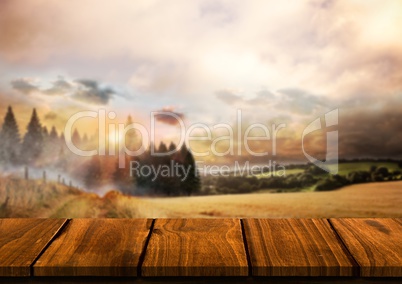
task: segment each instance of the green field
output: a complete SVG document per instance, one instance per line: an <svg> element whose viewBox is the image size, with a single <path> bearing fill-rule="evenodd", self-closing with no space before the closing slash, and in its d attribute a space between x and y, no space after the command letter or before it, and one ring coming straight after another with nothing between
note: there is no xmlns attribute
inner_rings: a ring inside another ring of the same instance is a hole
<svg viewBox="0 0 402 284"><path fill-rule="evenodd" d="M398 163L394 162L380 162L374 161L372 162L351 162L343 163L339 164L338 173L339 175L343 175L345 176L349 173L353 171L369 171L371 166L376 166L377 168L381 167L385 167L391 172L397 170L402 170L398 167ZM336 166L332 165L329 167L332 169Z"/></svg>
<svg viewBox="0 0 402 284"><path fill-rule="evenodd" d="M381 167L385 167L391 172L397 170L402 170L398 166L398 162L389 162L367 161L362 162L343 162L338 165L338 174L343 176L347 176L350 172L357 171L369 171L372 166L376 166L377 168ZM286 169L286 165L285 168L286 176L296 174L303 173L305 170L305 166L301 164L300 168ZM261 174L255 176L258 178L270 178L271 174L269 173ZM330 170L334 170L336 166L334 165L329 165ZM279 174L279 171L273 173L272 171L272 176Z"/></svg>

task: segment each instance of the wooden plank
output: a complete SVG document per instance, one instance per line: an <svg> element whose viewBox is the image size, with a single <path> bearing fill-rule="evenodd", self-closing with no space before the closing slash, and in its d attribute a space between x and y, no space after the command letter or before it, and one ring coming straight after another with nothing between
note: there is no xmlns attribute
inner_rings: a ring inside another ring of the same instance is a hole
<svg viewBox="0 0 402 284"><path fill-rule="evenodd" d="M357 219L347 218L345 219L330 219L330 221L357 262L360 266L361 276L366 277L402 277L402 224L400 221L391 219L379 219L375 218L369 219Z"/></svg>
<svg viewBox="0 0 402 284"><path fill-rule="evenodd" d="M141 253L142 253L148 236L152 220L142 219L73 219L59 237L55 239L49 247L38 260L34 266L34 276L136 276Z"/></svg>
<svg viewBox="0 0 402 284"><path fill-rule="evenodd" d="M248 276L248 271L247 257L242 236L240 219L157 219L155 224L145 256L144 262L141 269L143 276Z"/></svg>
<svg viewBox="0 0 402 284"><path fill-rule="evenodd" d="M326 219L247 219L243 220L248 248L252 267L252 276L353 276L356 269L352 258L348 253Z"/></svg>
<svg viewBox="0 0 402 284"><path fill-rule="evenodd" d="M0 276L30 276L30 266L45 248L61 228L67 220L65 219L0 219Z"/></svg>

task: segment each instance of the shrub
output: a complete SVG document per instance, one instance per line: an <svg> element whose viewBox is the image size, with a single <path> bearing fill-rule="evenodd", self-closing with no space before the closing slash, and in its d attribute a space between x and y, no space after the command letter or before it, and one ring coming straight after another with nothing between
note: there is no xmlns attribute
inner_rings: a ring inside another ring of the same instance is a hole
<svg viewBox="0 0 402 284"><path fill-rule="evenodd" d="M380 167L378 168L377 168L375 172L376 174L381 176L384 177L384 178L389 176L389 173L388 168L384 167Z"/></svg>
<svg viewBox="0 0 402 284"><path fill-rule="evenodd" d="M305 174L301 174L298 178L299 183L300 182L301 187L307 187L312 185L316 183L317 180L312 175L308 173L303 173Z"/></svg>
<svg viewBox="0 0 402 284"><path fill-rule="evenodd" d="M350 172L347 176L347 180L351 183L353 184L358 183L362 183L367 182L371 180L374 173L369 174L371 173L364 171L353 171L355 172Z"/></svg>
<svg viewBox="0 0 402 284"><path fill-rule="evenodd" d="M344 186L344 184L343 183L332 176L329 176L317 182L316 186L315 187L315 191L327 191L336 189Z"/></svg>

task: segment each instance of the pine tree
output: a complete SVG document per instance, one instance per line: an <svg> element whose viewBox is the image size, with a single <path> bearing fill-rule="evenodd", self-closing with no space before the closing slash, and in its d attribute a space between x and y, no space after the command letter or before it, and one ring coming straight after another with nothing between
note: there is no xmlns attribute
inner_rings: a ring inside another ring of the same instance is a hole
<svg viewBox="0 0 402 284"><path fill-rule="evenodd" d="M90 149L89 144L89 139L87 134L85 132L81 140L81 144L80 145L82 150L88 150Z"/></svg>
<svg viewBox="0 0 402 284"><path fill-rule="evenodd" d="M186 146L186 144L183 144L180 150L178 157L181 162L185 162L184 161L188 152L188 150Z"/></svg>
<svg viewBox="0 0 402 284"><path fill-rule="evenodd" d="M166 182L165 190L167 195L180 195L180 190L181 178L176 171L173 170L170 177L166 179L165 184ZM183 164L179 161L179 153L175 152L169 155L168 167L169 166L170 167L172 163L175 167L176 166ZM168 148L168 152L176 151L176 147L175 143L171 142Z"/></svg>
<svg viewBox="0 0 402 284"><path fill-rule="evenodd" d="M58 136L57 131L55 127L56 126L52 126L51 131L49 135L50 139L54 141L57 140Z"/></svg>
<svg viewBox="0 0 402 284"><path fill-rule="evenodd" d="M42 151L40 161L42 166L56 166L59 162L60 157L59 155L61 144L59 141L57 132L55 127L53 125L52 127L49 134L46 127L43 128L44 140L43 138L44 151Z"/></svg>
<svg viewBox="0 0 402 284"><path fill-rule="evenodd" d="M200 191L201 184L195 161L191 151L187 151L187 153L185 157L184 162L185 171L188 171L188 174L185 180L182 182L181 187L182 191L186 194L190 196L192 193L196 193Z"/></svg>
<svg viewBox="0 0 402 284"><path fill-rule="evenodd" d="M165 143L164 142L160 142L160 144L158 148L158 151L156 152L161 153L165 153L169 150L168 149Z"/></svg>
<svg viewBox="0 0 402 284"><path fill-rule="evenodd" d="M25 164L34 164L42 151L43 147L43 131L38 117L35 108L32 114L32 116L27 128L27 133L25 134L23 143L21 151L22 156L25 160Z"/></svg>
<svg viewBox="0 0 402 284"><path fill-rule="evenodd" d="M177 146L176 147L175 143L171 142L168 148L169 153L170 152L175 151Z"/></svg>
<svg viewBox="0 0 402 284"><path fill-rule="evenodd" d="M20 150L20 136L17 123L12 110L11 106L9 106L4 121L0 134L1 138L0 143L0 160L5 163L12 164L17 164L18 155Z"/></svg>
<svg viewBox="0 0 402 284"><path fill-rule="evenodd" d="M81 140L81 138L79 133L77 129L75 129L72 135L72 136L71 140L74 145L78 148L80 148Z"/></svg>
<svg viewBox="0 0 402 284"><path fill-rule="evenodd" d="M131 130L127 131L125 138L125 144L128 150L129 149L130 151L134 151L138 150L137 146L139 146L137 142L137 137L136 133L134 129L129 129ZM125 128L133 123L132 117L129 115L125 124Z"/></svg>
<svg viewBox="0 0 402 284"><path fill-rule="evenodd" d="M155 176L154 174L153 179L154 179L153 184L154 193L166 195L170 195L168 184L168 177L162 176L162 172L160 170L159 173ZM157 169L162 169L167 165L169 165L170 160L168 155L164 154L165 155L154 157L154 167ZM160 142L159 146L156 153L161 154L166 153L168 150L166 145L164 142Z"/></svg>

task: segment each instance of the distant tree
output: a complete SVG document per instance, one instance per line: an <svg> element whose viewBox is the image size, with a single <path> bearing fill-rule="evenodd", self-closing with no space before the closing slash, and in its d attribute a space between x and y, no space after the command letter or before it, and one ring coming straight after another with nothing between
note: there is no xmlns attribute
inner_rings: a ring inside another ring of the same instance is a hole
<svg viewBox="0 0 402 284"><path fill-rule="evenodd" d="M68 149L65 142L65 137L63 132L61 132L59 138L58 137L57 142L59 145L57 150L58 160L56 166L58 168L62 170L67 170L68 163L67 160L69 155L67 154L71 153Z"/></svg>
<svg viewBox="0 0 402 284"><path fill-rule="evenodd" d="M244 182L240 184L238 190L239 188L239 193L248 193L252 191L252 185L249 183L245 181Z"/></svg>
<svg viewBox="0 0 402 284"><path fill-rule="evenodd" d="M130 158L127 156L125 156L126 160L125 167L120 169L119 164L119 159L116 160L116 164L114 173L113 174L113 181L116 187L123 193L129 195L134 195L135 193L135 176L131 176L130 171Z"/></svg>
<svg viewBox="0 0 402 284"><path fill-rule="evenodd" d="M184 162L184 158L185 159L188 152L188 150L185 144L183 144L180 150L179 156L179 160L182 162Z"/></svg>
<svg viewBox="0 0 402 284"><path fill-rule="evenodd" d="M389 175L389 173L388 168L382 166L382 167L377 168L375 172L377 174L382 176L383 177L388 177Z"/></svg>
<svg viewBox="0 0 402 284"><path fill-rule="evenodd" d="M55 140L58 138L57 130L56 130L55 126L52 126L49 136L51 139L52 140L54 141Z"/></svg>
<svg viewBox="0 0 402 284"><path fill-rule="evenodd" d="M368 182L372 180L372 176L374 176L374 173L372 173L365 171L351 171L353 172L349 172L346 178L350 183L354 184L359 183L363 183Z"/></svg>
<svg viewBox="0 0 402 284"><path fill-rule="evenodd" d="M102 172L100 159L98 154L92 157L92 158L89 162L88 166L87 167L87 171L86 175L84 179L85 186L89 189L93 189L99 187L101 184Z"/></svg>
<svg viewBox="0 0 402 284"><path fill-rule="evenodd" d="M81 138L79 133L77 129L75 129L72 135L72 136L71 140L74 145L79 148L81 144Z"/></svg>
<svg viewBox="0 0 402 284"><path fill-rule="evenodd" d="M332 176L328 176L317 182L317 183L315 186L315 191L327 191L337 189L343 187L345 184L337 177Z"/></svg>
<svg viewBox="0 0 402 284"><path fill-rule="evenodd" d="M41 129L43 129L43 136L45 140L49 135L49 132L46 126L45 126Z"/></svg>
<svg viewBox="0 0 402 284"><path fill-rule="evenodd" d="M167 175L164 174L163 171L159 171L155 177L155 182L154 180L153 185L154 191L158 194L167 195L171 195L171 193L172 189L170 185L170 181L172 177L170 173ZM168 148L164 142L160 142L160 144L157 150L157 153L162 154L164 155L158 156L157 156L153 158L153 163L154 167L162 170L163 169L167 167L169 167L170 161L170 156L166 154L168 152Z"/></svg>
<svg viewBox="0 0 402 284"><path fill-rule="evenodd" d="M171 142L169 145L168 150L170 152L175 151L177 147L175 143ZM176 153L173 153L172 156L174 157Z"/></svg>
<svg viewBox="0 0 402 284"><path fill-rule="evenodd" d="M139 142L136 134L135 129L132 129L128 130L125 137L124 136L125 145L130 151L134 151L138 150L139 146ZM129 115L125 124L125 128L126 127L130 125L133 124L133 121L131 116Z"/></svg>
<svg viewBox="0 0 402 284"><path fill-rule="evenodd" d="M313 175L312 175L308 173L304 173L299 176L298 177L299 182L301 187L307 187L313 185L316 181L316 180Z"/></svg>
<svg viewBox="0 0 402 284"><path fill-rule="evenodd" d="M401 175L401 171L399 170L394 170L392 173L392 175L397 176Z"/></svg>
<svg viewBox="0 0 402 284"><path fill-rule="evenodd" d="M188 174L185 180L182 182L181 187L185 194L189 195L189 196L194 193L198 193L200 191L201 185L201 184L195 161L193 156L191 152L187 150L187 153L185 157L183 165L184 165L185 171L188 171Z"/></svg>
<svg viewBox="0 0 402 284"><path fill-rule="evenodd" d="M52 127L49 133L48 133L46 128L44 126L43 131L43 142L44 148L45 150L41 153L40 157L39 162L37 165L46 167L51 166L56 166L60 163L61 163L60 159L64 159L64 157L60 156L60 149L62 145L59 139L56 128L53 125Z"/></svg>
<svg viewBox="0 0 402 284"><path fill-rule="evenodd" d="M87 133L84 133L80 142L80 146L81 150L89 150L94 148L91 148L90 143L89 137L88 137Z"/></svg>
<svg viewBox="0 0 402 284"><path fill-rule="evenodd" d="M11 107L9 105L0 134L0 160L6 163L12 164L16 164L20 149L20 136L17 123Z"/></svg>
<svg viewBox="0 0 402 284"><path fill-rule="evenodd" d="M140 171L132 173L134 174L134 175L136 187L136 194L141 195L147 195L152 194L153 189L152 186L153 184L152 179L155 177L151 174L147 175L141 175L140 172L141 171L142 167L148 167L152 165L153 163L153 157L151 156L150 147L149 150L144 153L139 157L137 162L139 163L138 167Z"/></svg>
<svg viewBox="0 0 402 284"><path fill-rule="evenodd" d="M32 164L36 162L36 160L39 156L43 149L43 130L36 112L36 109L34 109L32 114L31 119L28 125L26 134L25 134L22 146L21 153L24 160L25 164Z"/></svg>
<svg viewBox="0 0 402 284"><path fill-rule="evenodd" d="M325 174L326 176L327 172L325 170L319 167L314 164L309 164L307 168L305 169L305 173L308 173L314 175L323 175Z"/></svg>
<svg viewBox="0 0 402 284"><path fill-rule="evenodd" d="M165 143L164 142L160 142L160 144L158 148L158 151L156 152L161 153L165 153L169 150L168 149Z"/></svg>

